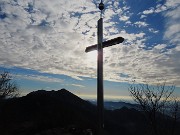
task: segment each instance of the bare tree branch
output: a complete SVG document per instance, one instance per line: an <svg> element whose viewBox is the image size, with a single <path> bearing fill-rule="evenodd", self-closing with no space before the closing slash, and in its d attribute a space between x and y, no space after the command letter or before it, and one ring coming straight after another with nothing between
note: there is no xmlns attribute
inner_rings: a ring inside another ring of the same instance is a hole
<svg viewBox="0 0 180 135"><path fill-rule="evenodd" d="M169 135L174 135L176 120L177 122L177 114L179 107L179 103L177 99L173 98L172 97L175 87L174 85L170 86L166 86L166 83L162 83L164 84L157 84L156 86L152 86L148 84L140 84L136 85L134 84L130 85L129 90L130 94L135 102L139 104L140 104L140 108L146 115L149 120L151 126L154 132L153 131L153 135L160 135L162 131L158 130L160 126L157 124L160 123L157 118L159 114L160 115L164 118L163 122L165 120L165 116L167 118L170 116L173 120L171 131Z"/></svg>
<svg viewBox="0 0 180 135"><path fill-rule="evenodd" d="M13 82L9 72L4 71L4 73L3 71L0 75L0 99L3 99L11 97L11 98L14 97L18 96L19 94L19 90L15 82Z"/></svg>

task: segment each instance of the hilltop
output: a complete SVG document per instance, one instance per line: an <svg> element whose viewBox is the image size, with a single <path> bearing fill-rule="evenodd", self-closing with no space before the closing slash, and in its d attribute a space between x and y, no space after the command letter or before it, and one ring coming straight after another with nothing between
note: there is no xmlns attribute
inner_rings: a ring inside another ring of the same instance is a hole
<svg viewBox="0 0 180 135"><path fill-rule="evenodd" d="M82 99L65 89L60 89L62 90L54 91L55 90L50 91L40 90L32 92L23 97L5 100L0 102L0 134L3 135L52 135L88 135L91 131L95 135L97 134L97 110L96 106L89 102ZM120 133L128 135L144 135L148 128L146 120L142 113L133 108L122 107L121 109L109 110L105 110L105 133L108 135L119 135Z"/></svg>

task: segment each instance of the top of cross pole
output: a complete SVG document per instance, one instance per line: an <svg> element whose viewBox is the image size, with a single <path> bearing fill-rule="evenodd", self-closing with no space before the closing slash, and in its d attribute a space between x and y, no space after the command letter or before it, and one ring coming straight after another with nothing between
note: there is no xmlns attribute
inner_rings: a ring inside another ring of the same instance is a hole
<svg viewBox="0 0 180 135"><path fill-rule="evenodd" d="M101 19L102 17L102 13L104 9L104 5L102 0L101 1L99 5L99 9L101 10Z"/></svg>
<svg viewBox="0 0 180 135"><path fill-rule="evenodd" d="M121 43L125 40L124 39L123 37L116 37L118 38L111 39L107 41L102 42L102 48L108 47L114 45ZM92 51L97 50L97 48L98 44L94 44L96 45L92 45L88 47L86 47L85 51L86 53ZM102 14L104 9L104 5L102 0L101 1L99 5L99 9L101 10L101 20L102 18Z"/></svg>

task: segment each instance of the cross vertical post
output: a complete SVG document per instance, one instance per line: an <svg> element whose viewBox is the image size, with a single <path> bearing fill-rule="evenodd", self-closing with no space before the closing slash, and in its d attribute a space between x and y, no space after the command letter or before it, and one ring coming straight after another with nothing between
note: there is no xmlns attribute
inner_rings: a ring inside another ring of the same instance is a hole
<svg viewBox="0 0 180 135"><path fill-rule="evenodd" d="M97 78L97 99L98 115L98 122L99 132L100 134L103 130L104 126L104 99L103 94L104 96L103 91L103 44L102 46L103 40L103 18L100 18L98 21L98 31L97 29L98 40L97 51L98 49L97 64L97 75L98 73Z"/></svg>
<svg viewBox="0 0 180 135"><path fill-rule="evenodd" d="M104 101L103 78L103 48L115 45L123 42L125 38L119 37L112 39L103 42L103 23L102 12L104 8L104 4L103 4L102 0L101 1L100 5L99 3L99 8L101 11L101 16L99 20L98 19L97 34L98 38L97 39L98 43L95 45L93 45L86 47L85 51L86 53L89 52L96 50L98 51L97 60L97 101L98 119L98 135L103 135L104 123Z"/></svg>

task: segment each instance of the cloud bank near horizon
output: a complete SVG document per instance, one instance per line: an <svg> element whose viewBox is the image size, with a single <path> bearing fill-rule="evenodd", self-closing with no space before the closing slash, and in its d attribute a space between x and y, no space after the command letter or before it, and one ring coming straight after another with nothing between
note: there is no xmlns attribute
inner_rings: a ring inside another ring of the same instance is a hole
<svg viewBox="0 0 180 135"><path fill-rule="evenodd" d="M0 3L0 65L5 66L17 67L35 70L41 72L66 75L76 79L81 80L81 77L89 77L96 78L96 56L94 57L95 53L88 53L83 52L88 45L96 44L97 38L97 21L99 18L99 12L97 8L98 3L93 0L73 0L69 1L63 0L46 1L40 0L29 0L25 1L17 0L9 0L11 1L2 0ZM179 35L180 29L180 17L178 14L180 10L180 2L177 0L172 1L168 0L164 2L158 1L151 7L147 7L140 11L133 9L132 2L130 5L127 1L120 0L109 1L105 0L106 9L104 13L104 39L106 40L120 36L125 38L124 43L108 48L104 50L104 79L106 80L120 82L129 82L133 80L137 82L141 82L145 81L154 83L159 79L180 86L180 61L178 60L180 56L180 39ZM154 16L157 17L161 16L163 22L155 22L151 20ZM157 25L163 25L161 28Z"/></svg>

